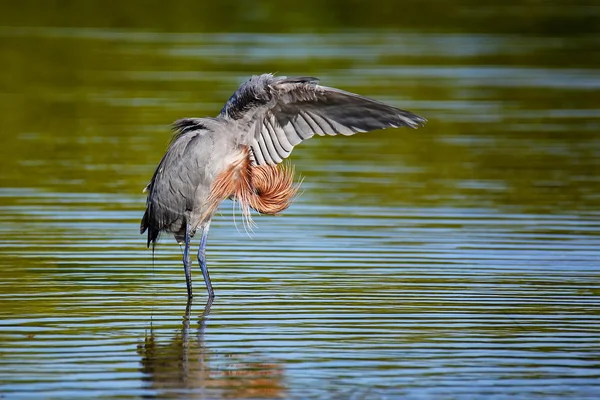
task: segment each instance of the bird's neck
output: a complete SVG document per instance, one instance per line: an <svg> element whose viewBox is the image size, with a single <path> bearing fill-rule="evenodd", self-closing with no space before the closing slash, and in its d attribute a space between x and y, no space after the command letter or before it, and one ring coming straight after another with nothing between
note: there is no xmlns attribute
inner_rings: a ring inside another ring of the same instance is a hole
<svg viewBox="0 0 600 400"><path fill-rule="evenodd" d="M293 168L285 166L253 165L248 147L242 145L240 152L226 168L217 177L212 185L208 201L207 216L212 216L221 201L227 198L231 198L239 203L243 213L249 215L249 207L263 214L277 214L288 208L299 188L294 185L294 173Z"/></svg>

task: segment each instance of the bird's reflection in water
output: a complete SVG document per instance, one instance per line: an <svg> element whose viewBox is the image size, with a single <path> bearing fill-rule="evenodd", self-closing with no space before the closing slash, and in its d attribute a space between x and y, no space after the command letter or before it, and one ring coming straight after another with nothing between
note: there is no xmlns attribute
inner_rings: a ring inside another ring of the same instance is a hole
<svg viewBox="0 0 600 400"><path fill-rule="evenodd" d="M211 353L204 341L207 317L210 311L212 300L208 301L199 321L199 325L194 334L190 334L190 324L191 302L188 301L182 329L169 342L163 343L154 334L152 327L146 336L143 344L138 345L138 352L141 357L142 371L159 397L178 398L285 398L284 374L282 366L276 363L257 360L256 354L233 354Z"/></svg>

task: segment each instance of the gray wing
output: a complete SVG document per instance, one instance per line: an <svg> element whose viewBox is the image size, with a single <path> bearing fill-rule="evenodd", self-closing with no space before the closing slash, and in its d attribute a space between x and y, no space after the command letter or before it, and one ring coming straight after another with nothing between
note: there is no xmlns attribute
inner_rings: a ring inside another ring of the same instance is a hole
<svg viewBox="0 0 600 400"><path fill-rule="evenodd" d="M414 128L425 125L426 119L414 114L359 95L334 88L318 85L318 79L306 77L294 78L275 78L270 74L253 77L245 83L240 88L229 100L221 112L220 117L247 122L253 133L250 142L256 163L260 165L279 163L290 155L296 145L315 135L347 135L379 129L404 126Z"/></svg>
<svg viewBox="0 0 600 400"><path fill-rule="evenodd" d="M146 208L140 227L140 234L148 230L148 243L156 241L159 234L163 230L175 233L185 228L185 219L186 213L194 209L197 198L197 191L199 186L206 177L204 165L208 156L213 150L210 138L206 135L207 129L204 119L196 119L190 118L177 121L174 125L176 132L167 151L158 165L150 182L143 191L148 193Z"/></svg>

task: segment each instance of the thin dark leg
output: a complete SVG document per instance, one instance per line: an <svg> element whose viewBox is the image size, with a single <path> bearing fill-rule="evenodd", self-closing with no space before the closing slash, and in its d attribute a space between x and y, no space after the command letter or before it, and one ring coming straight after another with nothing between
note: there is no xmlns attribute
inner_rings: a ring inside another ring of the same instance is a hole
<svg viewBox="0 0 600 400"><path fill-rule="evenodd" d="M206 262L205 251L209 229L210 222L202 227L202 235L200 245L198 251L198 259L202 272L206 286L208 292L209 298L214 298L215 296L208 270Z"/></svg>
<svg viewBox="0 0 600 400"><path fill-rule="evenodd" d="M190 241L191 237L190 232L190 228L189 223L186 227L185 240L185 245L183 259L184 269L185 273L188 298L193 298L192 289L191 266L192 263L189 254Z"/></svg>
<svg viewBox="0 0 600 400"><path fill-rule="evenodd" d="M207 300L203 313L201 314L201 318L203 319L207 318L210 313L214 298L213 297L209 297Z"/></svg>

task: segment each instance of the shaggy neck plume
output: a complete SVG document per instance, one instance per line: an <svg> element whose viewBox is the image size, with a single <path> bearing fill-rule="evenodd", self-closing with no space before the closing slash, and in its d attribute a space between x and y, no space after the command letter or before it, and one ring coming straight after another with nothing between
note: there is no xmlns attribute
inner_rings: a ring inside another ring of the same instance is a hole
<svg viewBox="0 0 600 400"><path fill-rule="evenodd" d="M224 171L219 174L211 187L208 203L209 207L206 216L210 217L223 199L230 198L239 202L243 215L249 219L251 208L262 214L276 214L288 208L298 189L293 184L294 170L284 166L273 166L269 165L261 166L252 165L248 148L243 146L240 156Z"/></svg>

